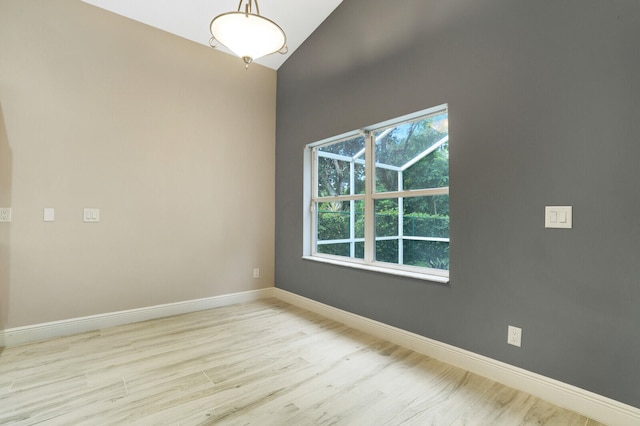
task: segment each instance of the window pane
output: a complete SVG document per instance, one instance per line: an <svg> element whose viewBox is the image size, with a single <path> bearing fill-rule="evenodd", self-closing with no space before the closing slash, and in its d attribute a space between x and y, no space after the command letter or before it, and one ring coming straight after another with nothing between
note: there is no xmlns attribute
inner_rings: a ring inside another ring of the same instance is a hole
<svg viewBox="0 0 640 426"><path fill-rule="evenodd" d="M364 210L364 204L365 206L364 199L360 201L353 201L354 211L354 226L355 238L364 238L364 227L365 227L364 223L365 219Z"/></svg>
<svg viewBox="0 0 640 426"><path fill-rule="evenodd" d="M365 137L361 135L352 138L329 144L320 146L317 148L319 152L326 153L330 153L339 155L350 158L359 158L364 160Z"/></svg>
<svg viewBox="0 0 640 426"><path fill-rule="evenodd" d="M424 241L416 240L403 240L403 256L404 264L409 265L433 268L438 269L449 270L449 242Z"/></svg>
<svg viewBox="0 0 640 426"><path fill-rule="evenodd" d="M449 238L449 195L439 195L438 196L408 197L402 199L402 209L398 199L390 199L374 200L376 237L399 236L399 217L402 216L402 235L445 238Z"/></svg>
<svg viewBox="0 0 640 426"><path fill-rule="evenodd" d="M398 186L398 184L400 173L397 169L390 169L383 165L376 165L376 187L375 191L379 193L381 192L385 192L402 190L402 188Z"/></svg>
<svg viewBox="0 0 640 426"><path fill-rule="evenodd" d="M408 265L427 267L438 269L448 269L449 261L448 255L449 245L448 241L440 241L449 238L449 222L448 195L410 197L375 200L375 257L377 261ZM398 217L403 218L400 225Z"/></svg>
<svg viewBox="0 0 640 426"><path fill-rule="evenodd" d="M365 167L364 163L356 163L354 169L355 173L354 178L354 184L355 194L365 194Z"/></svg>
<svg viewBox="0 0 640 426"><path fill-rule="evenodd" d="M448 142L445 142L432 152L408 167L402 174L403 180L403 189L407 190L435 188L449 187L449 171L448 148Z"/></svg>
<svg viewBox="0 0 640 426"><path fill-rule="evenodd" d="M316 203L316 225L317 227L316 252L320 253L359 258L364 258L364 201L354 201Z"/></svg>
<svg viewBox="0 0 640 426"><path fill-rule="evenodd" d="M379 261L397 264L398 262L398 239L393 239L383 240L376 238L375 245L375 257L377 261Z"/></svg>
<svg viewBox="0 0 640 426"><path fill-rule="evenodd" d="M318 177L318 194L320 197L344 195L349 195L351 190L350 185L350 177L349 163L331 158L320 157L318 160L318 168L319 172Z"/></svg>
<svg viewBox="0 0 640 426"><path fill-rule="evenodd" d="M398 213L398 199L385 199L381 200L375 200L374 204L375 208L375 260L391 263L398 263L398 235L399 230Z"/></svg>
<svg viewBox="0 0 640 426"><path fill-rule="evenodd" d="M350 255L350 247L349 243L340 243L336 244L324 244L318 245L317 250L318 253L335 255L349 257Z"/></svg>
<svg viewBox="0 0 640 426"><path fill-rule="evenodd" d="M449 195L437 195L439 196L419 197L412 197L403 199L404 212L403 217L403 235L408 236L433 237L442 238L449 238Z"/></svg>
<svg viewBox="0 0 640 426"><path fill-rule="evenodd" d="M374 133L376 150L376 192L444 187L448 186L448 129L447 112L419 120L380 130Z"/></svg>
<svg viewBox="0 0 640 426"><path fill-rule="evenodd" d="M365 140L364 136L360 136L355 138L316 148L317 160L317 175L318 195L322 197L343 195L360 194L364 193L364 182L365 178L364 163L365 158L364 154Z"/></svg>
<svg viewBox="0 0 640 426"><path fill-rule="evenodd" d="M350 212L349 201L345 202L335 202L317 203L317 238L319 241L328 240L337 240L348 239L350 236Z"/></svg>
<svg viewBox="0 0 640 426"><path fill-rule="evenodd" d="M385 199L381 200L375 200L374 204L375 206L375 233L376 237L398 236L398 199Z"/></svg>

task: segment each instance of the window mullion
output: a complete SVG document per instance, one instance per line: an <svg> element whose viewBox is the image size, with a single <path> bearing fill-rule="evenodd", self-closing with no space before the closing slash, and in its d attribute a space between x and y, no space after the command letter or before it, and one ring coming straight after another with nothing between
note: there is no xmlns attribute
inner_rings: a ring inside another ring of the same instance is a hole
<svg viewBox="0 0 640 426"><path fill-rule="evenodd" d="M309 207L309 213L311 217L311 253L314 254L317 252L317 241L318 219L316 200L318 197L318 168L319 170L317 150L312 148L311 153L311 164L312 174L311 178L312 184L311 199Z"/></svg>
<svg viewBox="0 0 640 426"><path fill-rule="evenodd" d="M350 257L355 259L355 202L352 198L349 203L350 205L349 231L350 239ZM350 162L350 194L352 197L355 193L355 164L352 158Z"/></svg>
<svg viewBox="0 0 640 426"><path fill-rule="evenodd" d="M432 196L437 195L449 195L449 187L442 187L440 188L435 188L414 190L392 191L377 193L375 193L372 195L374 199L383 199L403 197L407 198L412 197Z"/></svg>
<svg viewBox="0 0 640 426"><path fill-rule="evenodd" d="M397 217L398 225L398 264L403 265L404 263L403 238L404 232L403 228L404 206L404 198L399 196L398 201L398 219ZM398 175L398 192L402 193L403 189L403 172L399 170Z"/></svg>
<svg viewBox="0 0 640 426"><path fill-rule="evenodd" d="M365 134L366 139L365 162L365 206L364 210L365 216L365 226L364 259L366 263L372 263L375 259L375 214L373 196L375 185L375 143L373 134L370 131Z"/></svg>

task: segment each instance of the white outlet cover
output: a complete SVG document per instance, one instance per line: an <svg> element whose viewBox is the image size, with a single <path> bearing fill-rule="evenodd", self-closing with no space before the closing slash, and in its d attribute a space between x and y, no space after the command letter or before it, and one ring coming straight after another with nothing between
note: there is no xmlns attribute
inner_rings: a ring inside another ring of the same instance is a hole
<svg viewBox="0 0 640 426"><path fill-rule="evenodd" d="M55 219L55 212L54 208L44 208L43 211L43 220L46 222L53 222Z"/></svg>
<svg viewBox="0 0 640 426"><path fill-rule="evenodd" d="M517 327L512 326L508 326L508 336L507 343L514 346L521 347L521 343L522 329Z"/></svg>
<svg viewBox="0 0 640 426"><path fill-rule="evenodd" d="M1 208L0 209L0 223L7 223L11 222L11 208L3 207Z"/></svg>

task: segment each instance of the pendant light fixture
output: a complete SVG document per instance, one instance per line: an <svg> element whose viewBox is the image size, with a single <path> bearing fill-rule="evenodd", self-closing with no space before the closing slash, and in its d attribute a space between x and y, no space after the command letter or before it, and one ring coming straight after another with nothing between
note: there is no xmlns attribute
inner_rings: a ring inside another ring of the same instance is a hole
<svg viewBox="0 0 640 426"><path fill-rule="evenodd" d="M225 13L217 16L211 21L210 28L212 36L209 43L212 47L217 48L216 41L225 46L245 62L245 68L255 60L261 57L275 53L287 54L288 50L286 43L286 36L281 27L271 20L261 16L257 0L247 0L243 12L241 7L246 0L240 0L237 11ZM255 6L255 13L252 12Z"/></svg>

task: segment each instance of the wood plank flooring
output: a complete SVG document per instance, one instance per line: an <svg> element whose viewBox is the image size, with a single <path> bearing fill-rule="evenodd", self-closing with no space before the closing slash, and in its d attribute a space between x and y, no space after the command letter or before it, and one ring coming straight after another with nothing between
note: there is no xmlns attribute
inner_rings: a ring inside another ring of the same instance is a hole
<svg viewBox="0 0 640 426"><path fill-rule="evenodd" d="M382 340L377 339L341 324L273 299L122 326L0 350L0 425L118 425L125 424L158 425L562 425L594 426L598 423L529 395Z"/></svg>

